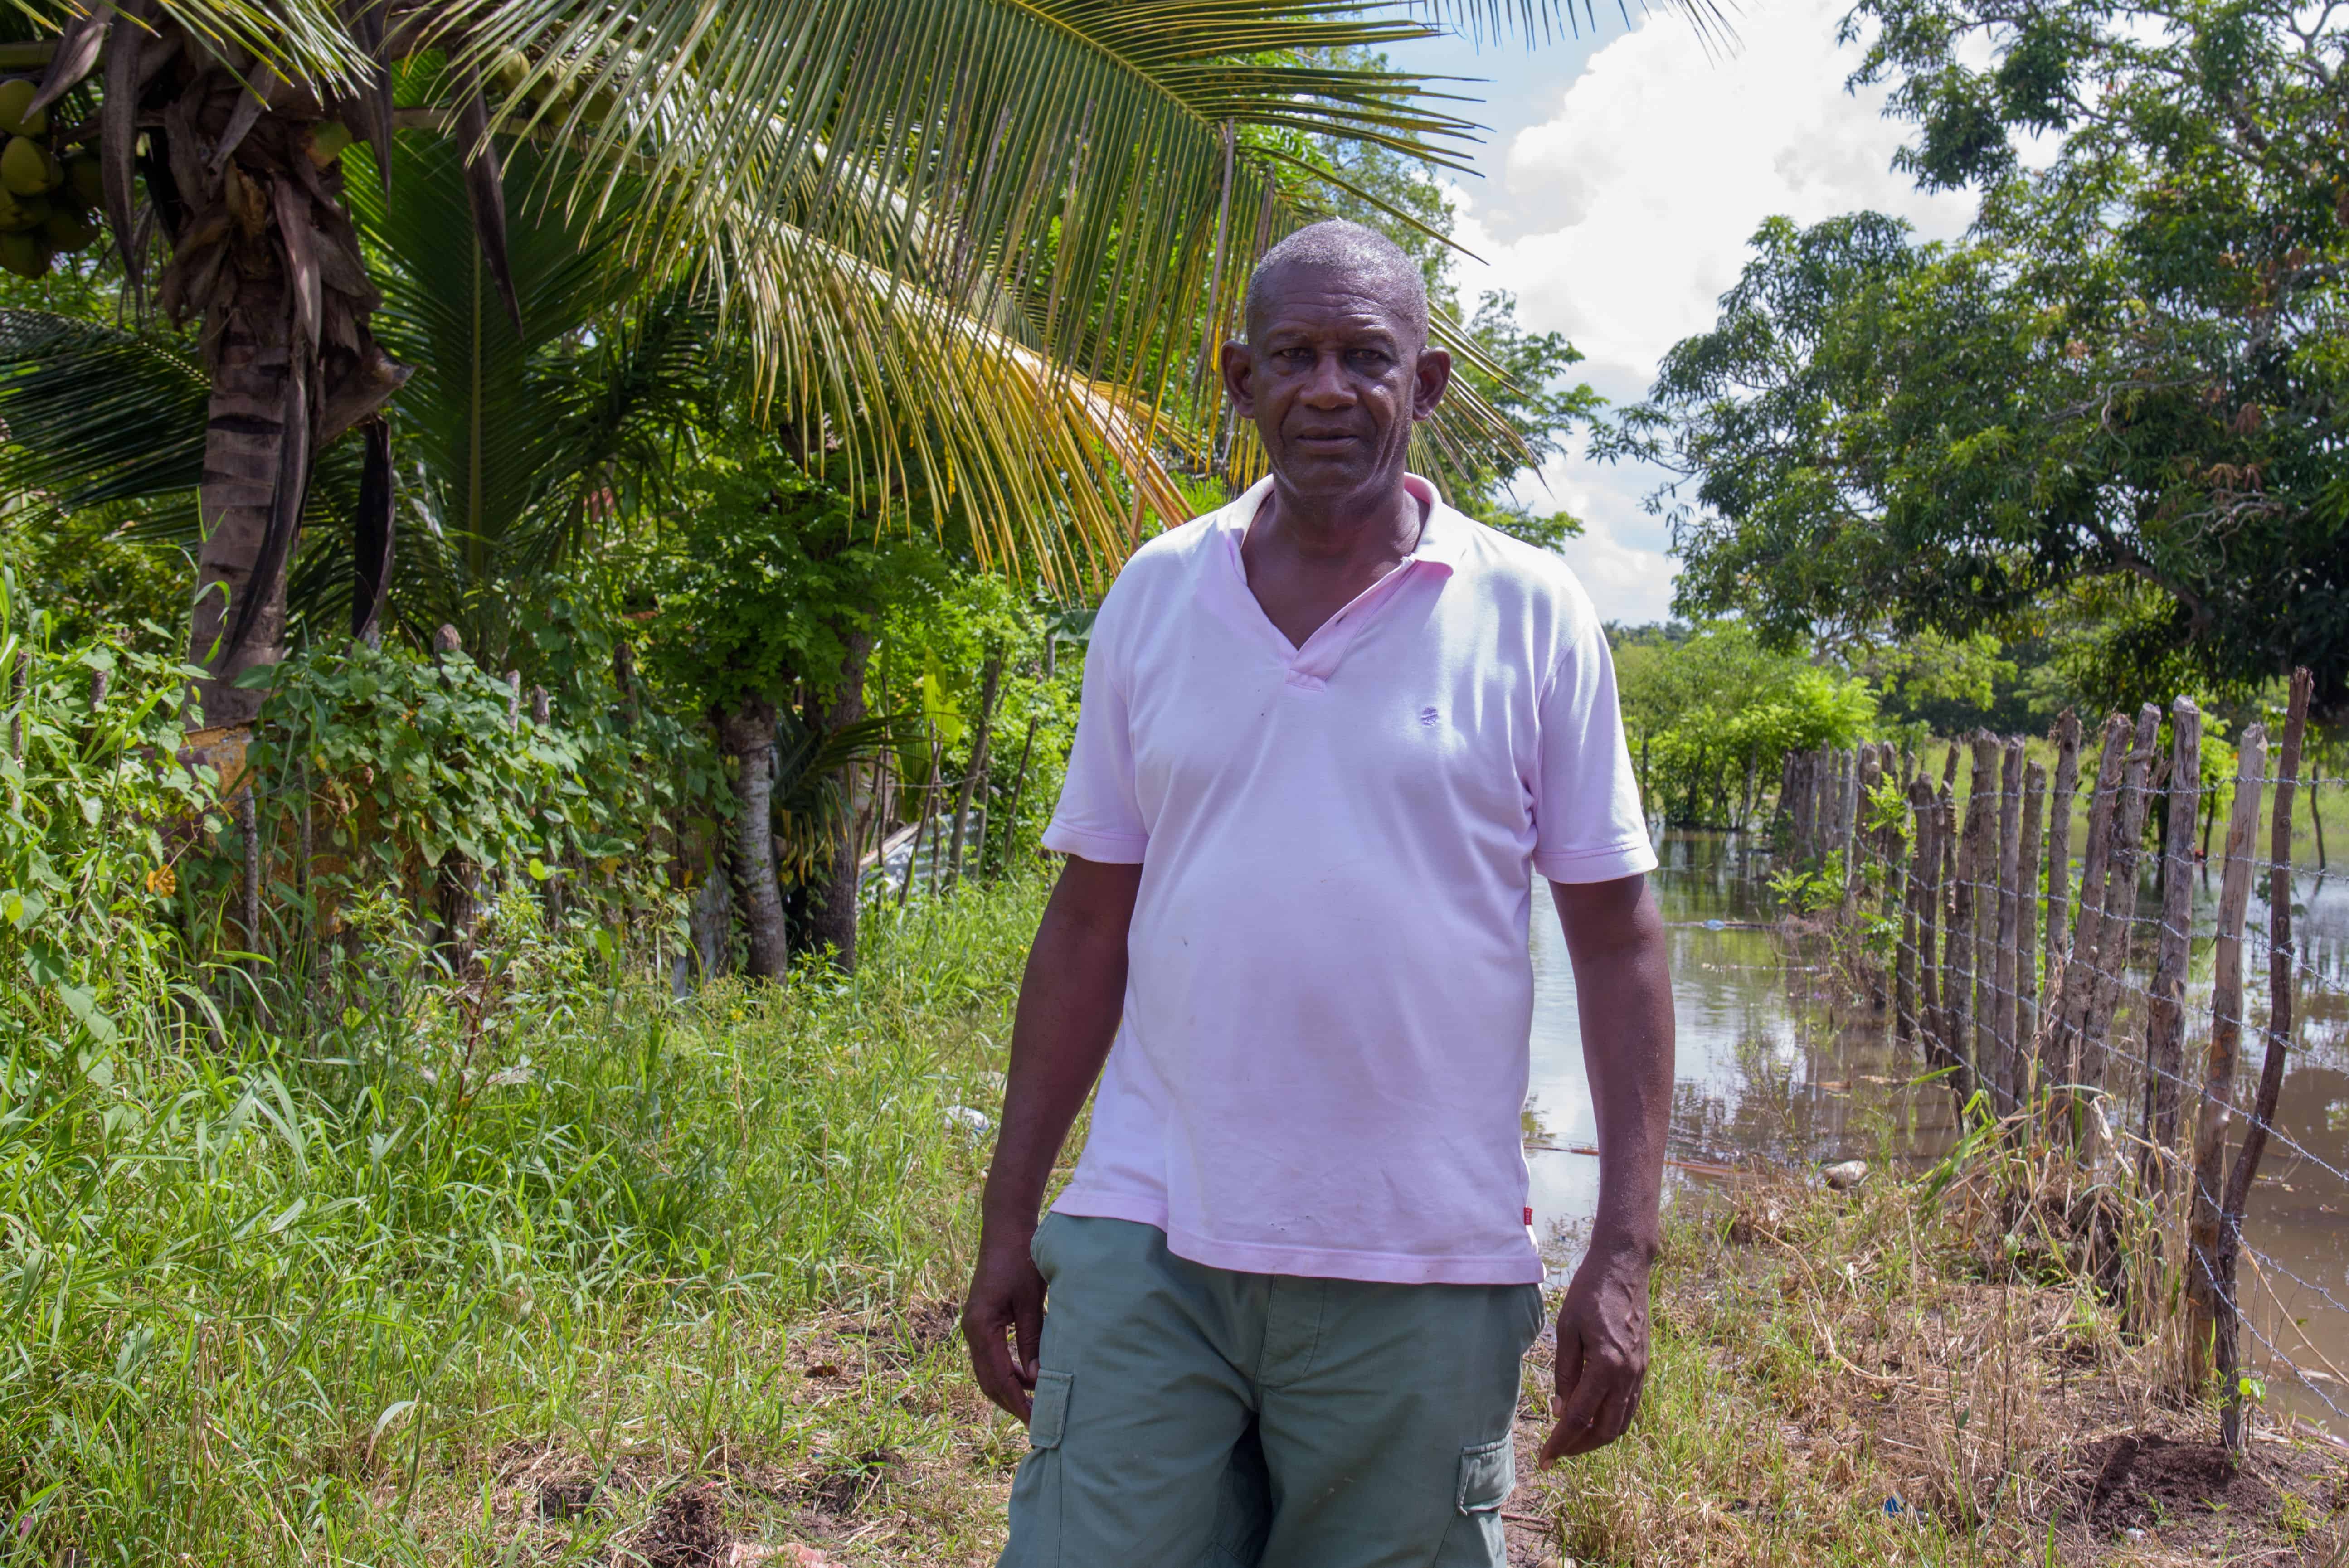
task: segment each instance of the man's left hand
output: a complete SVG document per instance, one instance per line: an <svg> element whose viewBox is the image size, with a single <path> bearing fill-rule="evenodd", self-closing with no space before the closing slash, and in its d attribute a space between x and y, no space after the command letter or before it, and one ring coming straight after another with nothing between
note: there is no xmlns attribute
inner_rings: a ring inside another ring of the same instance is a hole
<svg viewBox="0 0 2349 1568"><path fill-rule="evenodd" d="M1627 1429L1638 1408L1648 1367L1650 1345L1648 1305L1651 1266L1643 1258L1624 1253L1603 1255L1595 1248L1578 1270L1561 1306L1557 1326L1556 1390L1551 1401L1552 1426L1537 1460L1545 1469L1563 1458L1587 1454L1615 1440Z"/></svg>

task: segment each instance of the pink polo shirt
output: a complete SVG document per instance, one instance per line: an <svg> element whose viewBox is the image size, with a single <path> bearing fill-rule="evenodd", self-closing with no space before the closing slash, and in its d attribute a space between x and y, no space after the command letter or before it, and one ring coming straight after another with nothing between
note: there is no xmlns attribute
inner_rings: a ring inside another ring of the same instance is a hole
<svg viewBox="0 0 2349 1568"><path fill-rule="evenodd" d="M1429 511L1415 553L1295 647L1267 618L1247 587L1239 545L1271 482L1148 542L1126 563L1101 608L1086 657L1081 717L1065 786L1044 844L1091 861L1143 864L1122 1024L1098 1088L1088 1142L1056 1211L1159 1226L1176 1255L1230 1270L1402 1283L1531 1284L1544 1274L1528 1226L1522 1133L1533 989L1527 927L1535 872L1559 882L1618 879L1655 866L1622 732L1609 654L1591 603L1563 562L1445 508L1417 477L1406 481Z"/></svg>

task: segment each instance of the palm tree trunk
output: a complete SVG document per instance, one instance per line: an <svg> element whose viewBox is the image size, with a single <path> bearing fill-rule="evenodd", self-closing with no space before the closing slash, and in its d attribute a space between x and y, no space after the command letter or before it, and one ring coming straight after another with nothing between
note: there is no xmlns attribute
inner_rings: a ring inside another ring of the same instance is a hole
<svg viewBox="0 0 2349 1568"><path fill-rule="evenodd" d="M202 727L219 728L250 725L265 693L234 686L238 676L282 657L285 612L285 574L281 562L269 583L255 583L288 433L285 427L290 335L284 280L274 274L260 278L240 276L234 306L212 317L220 322L217 359L212 380L200 507L205 531L199 555L198 590L191 619L189 661L208 671L198 686ZM259 607L238 646L222 646L249 593L261 594Z"/></svg>
<svg viewBox="0 0 2349 1568"><path fill-rule="evenodd" d="M720 748L730 761L737 810L732 827L731 868L739 907L748 932L750 951L746 972L754 977L781 978L788 972L789 950L787 925L777 881L772 823L772 763L776 710L773 702L751 697L719 716L717 727Z"/></svg>
<svg viewBox="0 0 2349 1568"><path fill-rule="evenodd" d="M858 925L860 820L854 810L842 813L826 862L809 890L805 939L811 951L831 950L833 965L844 974L855 969ZM810 727L820 735L831 734L865 718L864 676L874 637L871 629L859 625L839 630L845 648L839 685L826 696L810 696L808 717Z"/></svg>

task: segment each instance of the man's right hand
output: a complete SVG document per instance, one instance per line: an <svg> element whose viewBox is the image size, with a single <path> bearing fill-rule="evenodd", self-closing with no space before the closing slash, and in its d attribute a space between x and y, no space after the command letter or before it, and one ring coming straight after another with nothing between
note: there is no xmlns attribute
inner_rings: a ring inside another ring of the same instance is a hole
<svg viewBox="0 0 2349 1568"><path fill-rule="evenodd" d="M1046 1284L1032 1260L1028 1245L1034 1229L989 1224L984 1228L973 1280L961 1320L978 1386L994 1403L1024 1422L1030 1418L1037 1369Z"/></svg>

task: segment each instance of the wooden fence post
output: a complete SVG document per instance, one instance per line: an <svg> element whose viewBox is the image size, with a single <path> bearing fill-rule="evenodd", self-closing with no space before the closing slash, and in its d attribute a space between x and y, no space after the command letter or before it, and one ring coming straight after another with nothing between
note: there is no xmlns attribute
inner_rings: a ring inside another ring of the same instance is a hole
<svg viewBox="0 0 2349 1568"><path fill-rule="evenodd" d="M33 656L30 648L20 648L10 675L9 697L10 714L8 748L11 762L22 766L26 754L25 729L26 712L29 706L29 680Z"/></svg>
<svg viewBox="0 0 2349 1568"><path fill-rule="evenodd" d="M2243 1021L2242 945L2266 759L2264 727L2253 724L2239 738L2237 769L2217 918L2210 1035L2206 1048L2201 1093L2193 1135L2192 1186L2188 1238L2187 1319L2183 1348L2183 1387L2190 1396L2200 1393L2210 1373L2210 1345L2218 1303L2215 1267L2220 1225L2222 1170Z"/></svg>
<svg viewBox="0 0 2349 1568"><path fill-rule="evenodd" d="M1788 763L1787 812L1789 853L1793 861L1799 863L1807 854L1806 838L1808 805L1807 773L1807 753L1790 753Z"/></svg>
<svg viewBox="0 0 2349 1568"><path fill-rule="evenodd" d="M2019 845L2016 861L2019 880L2017 931L2013 945L2016 996L2013 1035L2015 1091L2021 1102L2035 1099L2038 1088L2037 1059L2034 1047L2039 1037L2039 1011L2035 965L2043 819L2047 777L2045 765L2033 760L2025 766Z"/></svg>
<svg viewBox="0 0 2349 1568"><path fill-rule="evenodd" d="M2098 945L2098 967L2082 1037L2083 1080L2101 1090L2106 1084L2110 1030L2131 953L2137 889L2137 870L2148 799L2147 777L2154 758L2161 713L2158 706L2149 703L2141 707L2127 764L2123 791L2116 810L2107 867L2102 932Z"/></svg>
<svg viewBox="0 0 2349 1568"><path fill-rule="evenodd" d="M1947 909L1941 984L1944 1016L1948 1026L1943 1038L1956 1070L1951 1082L1961 1109L1971 1098L1978 1062L1971 1054L1973 997L1971 942L1974 924L1974 882L1980 836L1973 831L1976 814L1971 800L1961 818L1954 792L1945 795L1943 810L1949 852L1945 857L1945 878L1951 890Z"/></svg>
<svg viewBox="0 0 2349 1568"><path fill-rule="evenodd" d="M1969 1057L1976 1084L1996 1084L1994 934L1997 858L1996 824L1998 744L1987 730L1977 729L1971 740L1971 761L1961 858L1961 883L1968 901L1963 952L1966 961L1961 979L1968 991L1970 1028L1959 1047Z"/></svg>
<svg viewBox="0 0 2349 1568"><path fill-rule="evenodd" d="M1898 1043L1907 1046L1920 1035L1919 953L1920 941L1929 954L1932 940L1932 918L1924 898L1934 847L1931 830L1931 791L1921 780L1911 778L1903 790L1910 807L1913 841L1904 892L1900 935L1895 960L1895 1037ZM1931 979L1929 963L1922 977L1930 999ZM1930 1010L1929 999L1922 1005Z"/></svg>
<svg viewBox="0 0 2349 1568"><path fill-rule="evenodd" d="M263 943L261 917L264 876L264 855L257 813L258 776L248 771L234 799L234 812L242 844L243 855L240 914L250 966L257 975Z"/></svg>
<svg viewBox="0 0 2349 1568"><path fill-rule="evenodd" d="M972 748L957 796L944 885L950 891L960 882L967 830L970 819L974 791L983 784L988 770L990 731L1005 658L999 652L988 658L984 665L979 707Z"/></svg>
<svg viewBox="0 0 2349 1568"><path fill-rule="evenodd" d="M1847 925L1856 912L1860 880L1858 820L1868 765L1871 759L1871 750L1863 745L1848 752L1848 765L1842 769L1839 813L1839 831L1843 889L1838 917Z"/></svg>
<svg viewBox="0 0 2349 1568"><path fill-rule="evenodd" d="M2102 900L2105 870L2110 847L2109 824L2119 792L2129 724L2125 716L2116 713L2106 717L2097 774L2091 793L2074 932L2048 988L2049 1043L2042 1055L2053 1083L2072 1084L2080 1080L2079 1036L2092 989L2102 931Z"/></svg>
<svg viewBox="0 0 2349 1568"><path fill-rule="evenodd" d="M2020 1097L2022 1051L2018 1043L2018 959L2023 742L2010 738L2000 748L1994 962L1992 982L1993 1009L1992 1047L1996 1054L1997 1111L2002 1115L2013 1109Z"/></svg>
<svg viewBox="0 0 2349 1568"><path fill-rule="evenodd" d="M2222 1440L2239 1454L2243 1446L2235 1273L2244 1211L2276 1110L2293 1030L2292 892L2292 810L2312 685L2311 673L2304 667L2294 670L2273 798L2269 896L2271 995L2262 1071L2244 1137L2222 1201L2217 1264L2219 1307L2214 1346L2220 1380Z"/></svg>
<svg viewBox="0 0 2349 1568"><path fill-rule="evenodd" d="M2034 1062L2044 1068L2051 1035L2057 1028L2062 973L2070 946L2069 896L2071 819L2077 781L2081 729L2076 711L2067 707L2050 733L2057 751L2047 814L2047 894L2044 956L2042 963L2040 1025L2033 1047Z"/></svg>
<svg viewBox="0 0 2349 1568"><path fill-rule="evenodd" d="M2172 706L2173 749L2168 792L2169 830L2163 871L2163 908L2146 1025L2143 1129L2147 1141L2140 1152L2140 1183L2165 1203L2173 1182L2173 1169L2167 1157L2176 1149L2183 1069L2184 1007L2192 912L2194 844L2193 825L2199 810L2200 715L2194 702L2180 695Z"/></svg>

